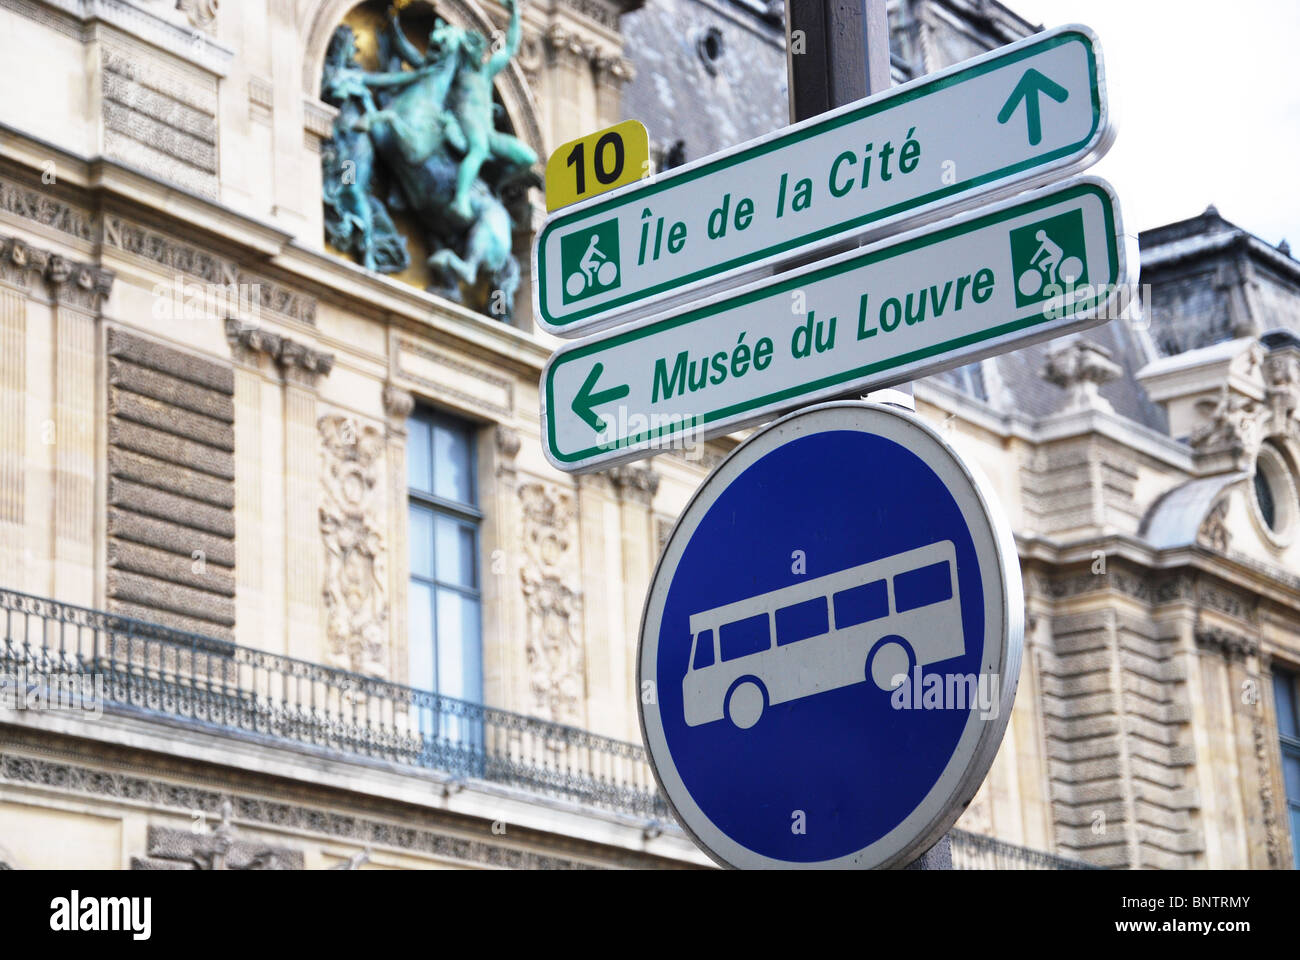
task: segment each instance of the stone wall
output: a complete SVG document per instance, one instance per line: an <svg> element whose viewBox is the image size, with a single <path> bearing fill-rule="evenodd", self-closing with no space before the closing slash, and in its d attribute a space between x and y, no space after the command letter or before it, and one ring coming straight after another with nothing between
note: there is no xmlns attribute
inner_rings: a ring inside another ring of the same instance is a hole
<svg viewBox="0 0 1300 960"><path fill-rule="evenodd" d="M230 366L191 355L114 327L107 331L108 397L107 593L112 611L188 631L233 641L235 606L234 375Z"/></svg>

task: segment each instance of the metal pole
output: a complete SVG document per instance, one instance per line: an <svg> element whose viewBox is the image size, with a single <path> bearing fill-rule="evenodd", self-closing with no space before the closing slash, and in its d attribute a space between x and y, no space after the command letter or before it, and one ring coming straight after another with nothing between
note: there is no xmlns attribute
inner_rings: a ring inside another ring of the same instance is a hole
<svg viewBox="0 0 1300 960"><path fill-rule="evenodd" d="M885 0L787 0L787 57L791 122L797 122L888 89L892 85L888 19ZM869 393L867 399L915 410L911 383Z"/></svg>
<svg viewBox="0 0 1300 960"><path fill-rule="evenodd" d="M787 46L790 116L791 122L797 122L888 89L892 85L888 18L885 0L786 0ZM917 870L952 869L950 839L947 834L928 851L906 868ZM867 399L915 410L912 387L910 383L870 393Z"/></svg>

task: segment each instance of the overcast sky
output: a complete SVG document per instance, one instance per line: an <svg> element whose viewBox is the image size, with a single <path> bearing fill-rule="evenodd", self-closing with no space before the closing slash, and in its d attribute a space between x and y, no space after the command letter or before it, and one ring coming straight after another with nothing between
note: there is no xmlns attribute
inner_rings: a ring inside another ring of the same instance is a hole
<svg viewBox="0 0 1300 960"><path fill-rule="evenodd" d="M1129 233L1196 215L1212 202L1226 218L1274 245L1285 237L1300 256L1300 36L1300 1L1286 0L1002 0L1016 13L1047 28L1075 21L1092 27L1101 40L1118 139L1108 155L1089 171L1110 180L1118 192Z"/></svg>

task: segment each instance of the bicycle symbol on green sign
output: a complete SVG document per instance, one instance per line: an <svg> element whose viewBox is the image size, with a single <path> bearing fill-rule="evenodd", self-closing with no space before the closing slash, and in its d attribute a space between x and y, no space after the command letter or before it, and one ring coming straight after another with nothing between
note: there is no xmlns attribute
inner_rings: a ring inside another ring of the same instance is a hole
<svg viewBox="0 0 1300 960"><path fill-rule="evenodd" d="M619 251L618 223L615 218L595 226L589 231L578 231L561 239L561 271L564 278L564 303L570 303L617 287L621 279Z"/></svg>
<svg viewBox="0 0 1300 960"><path fill-rule="evenodd" d="M1082 211L1076 210L1012 231L1010 235L1013 270L1016 281L1017 306L1022 307L1059 297L1072 288L1087 282L1086 247Z"/></svg>

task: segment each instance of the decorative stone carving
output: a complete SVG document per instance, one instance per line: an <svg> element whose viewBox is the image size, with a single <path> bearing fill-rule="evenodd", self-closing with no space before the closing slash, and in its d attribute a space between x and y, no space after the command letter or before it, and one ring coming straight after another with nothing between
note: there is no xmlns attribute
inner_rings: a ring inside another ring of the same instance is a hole
<svg viewBox="0 0 1300 960"><path fill-rule="evenodd" d="M582 641L582 593L568 584L575 558L571 549L575 539L576 504L572 492L553 486L531 481L518 488L523 517L523 545L526 560L521 569L522 588L527 607L526 651L532 712L545 719L568 724L581 724L583 719L585 659Z"/></svg>
<svg viewBox="0 0 1300 960"><path fill-rule="evenodd" d="M1216 627L1203 625L1198 623L1194 630L1194 637L1197 645L1217 653L1226 660L1243 660L1258 653L1259 644L1257 639L1238 634Z"/></svg>
<svg viewBox="0 0 1300 960"><path fill-rule="evenodd" d="M148 831L148 851L145 857L133 857L131 863L132 870L172 869L177 870L304 870L303 853L286 848L267 846L238 839L233 822L234 806L228 798L221 803L221 821L211 832L197 833L187 830L151 826Z"/></svg>
<svg viewBox="0 0 1300 960"><path fill-rule="evenodd" d="M326 606L329 661L358 673L386 677L388 670L388 582L385 543L376 491L381 488L384 441L383 431L371 425L359 425L350 417L332 414L319 418L318 427L322 442L323 501L319 510L320 528L326 550L324 597Z"/></svg>
<svg viewBox="0 0 1300 960"><path fill-rule="evenodd" d="M1265 845L1270 869L1282 868L1282 849L1277 810L1273 788L1273 764L1278 750L1276 741L1266 730L1260 702L1256 701L1252 715L1252 733L1256 764L1260 785L1260 801L1265 837ZM1300 863L1291 865L1300 868Z"/></svg>
<svg viewBox="0 0 1300 960"><path fill-rule="evenodd" d="M43 280L51 297L61 305L70 305L94 312L98 311L111 292L115 274L104 268L71 260L59 254L29 245L20 238L0 237L0 280L28 289L33 279Z"/></svg>
<svg viewBox="0 0 1300 960"><path fill-rule="evenodd" d="M286 377L311 384L315 382L316 377L327 375L333 367L334 355L317 351L299 342L251 324L245 324L233 318L226 318L225 323L226 335L235 356L243 362L254 362L257 354L267 354L277 361Z"/></svg>
<svg viewBox="0 0 1300 960"><path fill-rule="evenodd" d="M1045 367L1041 374L1043 378L1068 392L1062 411L1093 410L1113 412L1111 404L1099 395L1099 387L1120 377L1123 372L1121 367L1113 361L1111 353L1103 347L1086 340L1074 338L1056 346L1049 352Z"/></svg>
<svg viewBox="0 0 1300 960"><path fill-rule="evenodd" d="M413 395L408 391L402 389L391 383L387 383L383 388L382 397L383 404L393 426L401 426L413 410L415 401Z"/></svg>
<svg viewBox="0 0 1300 960"><path fill-rule="evenodd" d="M176 7L184 13L192 25L201 30L208 31L214 26L219 6L219 0L177 0Z"/></svg>
<svg viewBox="0 0 1300 960"><path fill-rule="evenodd" d="M648 464L628 464L614 467L607 471L612 484L622 497L648 505L652 502L660 481L658 473Z"/></svg>
<svg viewBox="0 0 1300 960"><path fill-rule="evenodd" d="M466 862L519 869L594 869L591 863L512 848L417 825L405 820L403 824L275 798L224 794L216 790L128 772L103 770L98 756L95 766L31 757L4 749L0 751L0 783L54 790L67 796L122 799L190 817L195 810L218 814L226 802L233 803L234 811L241 821L274 830L305 832ZM631 856L625 860L627 866L645 866L644 861Z"/></svg>
<svg viewBox="0 0 1300 960"><path fill-rule="evenodd" d="M494 431L494 436L497 453L496 471L498 476L508 475L513 476L517 471L515 459L522 445L520 434L514 429L501 424L497 424Z"/></svg>
<svg viewBox="0 0 1300 960"><path fill-rule="evenodd" d="M190 276L206 283L234 289L241 295L235 299L251 299L258 310L265 310L308 325L315 325L316 301L268 278L245 271L236 263L115 215L105 214L102 221L101 241L104 245L141 257L177 273Z"/></svg>
<svg viewBox="0 0 1300 960"><path fill-rule="evenodd" d="M1263 369L1269 403L1273 416L1272 428L1274 432L1286 432L1294 429L1293 418L1300 405L1300 352L1293 349L1269 355L1264 360Z"/></svg>
<svg viewBox="0 0 1300 960"><path fill-rule="evenodd" d="M1196 409L1206 421L1189 435L1189 443L1198 454L1228 453L1235 457L1252 454L1263 439L1263 426L1268 413L1267 408L1247 397L1232 392L1228 385L1224 384L1217 399L1206 399L1196 402Z"/></svg>
<svg viewBox="0 0 1300 960"><path fill-rule="evenodd" d="M1219 553L1224 554L1228 552L1231 542L1231 532L1227 525L1226 520L1228 509L1228 502L1227 498L1221 498L1213 506L1204 519L1198 533L1197 542Z"/></svg>

